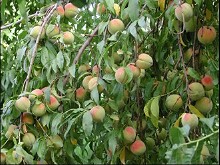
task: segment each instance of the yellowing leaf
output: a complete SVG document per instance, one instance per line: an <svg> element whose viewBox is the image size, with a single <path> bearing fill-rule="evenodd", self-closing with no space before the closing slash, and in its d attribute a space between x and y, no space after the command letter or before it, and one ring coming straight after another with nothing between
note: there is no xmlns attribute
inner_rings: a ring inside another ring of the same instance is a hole
<svg viewBox="0 0 220 165"><path fill-rule="evenodd" d="M120 156L120 160L122 164L125 164L125 146L124 146L121 151Z"/></svg>
<svg viewBox="0 0 220 165"><path fill-rule="evenodd" d="M117 16L119 15L120 11L120 6L118 4L114 3L114 9Z"/></svg>
<svg viewBox="0 0 220 165"><path fill-rule="evenodd" d="M206 14L205 18L208 20L210 20L212 15L212 12L210 10L206 9Z"/></svg>
<svg viewBox="0 0 220 165"><path fill-rule="evenodd" d="M180 37L180 43L185 47L186 47L185 42L184 44L181 34Z"/></svg>
<svg viewBox="0 0 220 165"><path fill-rule="evenodd" d="M179 127L179 123L181 118L183 114L176 120L175 124L174 122L174 127Z"/></svg>
<svg viewBox="0 0 220 165"><path fill-rule="evenodd" d="M71 143L74 145L78 144L77 143L77 139L73 138L71 138Z"/></svg>
<svg viewBox="0 0 220 165"><path fill-rule="evenodd" d="M165 0L158 0L158 5L161 11L163 12L165 8Z"/></svg>
<svg viewBox="0 0 220 165"><path fill-rule="evenodd" d="M192 105L188 105L190 112L191 112L197 116L197 117L201 118L205 118L203 114L199 112L199 110Z"/></svg>

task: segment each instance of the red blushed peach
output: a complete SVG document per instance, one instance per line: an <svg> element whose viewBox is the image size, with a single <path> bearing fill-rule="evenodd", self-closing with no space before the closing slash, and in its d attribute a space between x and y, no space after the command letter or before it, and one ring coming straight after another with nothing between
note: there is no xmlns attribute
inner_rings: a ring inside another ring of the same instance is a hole
<svg viewBox="0 0 220 165"><path fill-rule="evenodd" d="M57 109L60 104L56 98L55 96L51 95L50 96L50 102L48 103L48 107L52 110L53 110Z"/></svg>
<svg viewBox="0 0 220 165"><path fill-rule="evenodd" d="M74 35L70 32L66 31L67 32L63 32L63 40L64 44L69 45L73 43L74 39Z"/></svg>
<svg viewBox="0 0 220 165"><path fill-rule="evenodd" d="M191 5L187 3L182 3L184 4L178 5L176 6L175 11L175 15L178 20L182 22L184 21L185 22L189 21L191 17L192 19L193 15L193 10Z"/></svg>
<svg viewBox="0 0 220 165"><path fill-rule="evenodd" d="M28 111L30 107L31 103L29 99L28 98L23 96L24 97L21 97L15 101L15 105L16 109L22 112Z"/></svg>
<svg viewBox="0 0 220 165"><path fill-rule="evenodd" d="M114 19L110 21L108 25L108 30L111 34L115 34L116 32L123 31L125 27L123 22L119 19Z"/></svg>
<svg viewBox="0 0 220 165"><path fill-rule="evenodd" d="M75 95L76 93L76 100L80 101L84 101L85 97L86 97L87 91L82 87L81 87L77 89Z"/></svg>
<svg viewBox="0 0 220 165"><path fill-rule="evenodd" d="M136 137L136 131L133 127L129 126L127 126L123 131L123 135L125 142L126 143L130 143L134 142L134 141Z"/></svg>
<svg viewBox="0 0 220 165"><path fill-rule="evenodd" d="M204 86L205 90L210 90L214 88L213 80L211 76L207 75L205 75L201 80L202 85Z"/></svg>
<svg viewBox="0 0 220 165"><path fill-rule="evenodd" d="M194 114L188 113L184 113L181 119L181 121L183 126L188 125L189 125L190 129L191 130L192 130L198 126L198 117Z"/></svg>
<svg viewBox="0 0 220 165"><path fill-rule="evenodd" d="M105 109L101 106L97 106L93 107L90 111L90 112L94 121L98 122L102 122L105 116Z"/></svg>
<svg viewBox="0 0 220 165"><path fill-rule="evenodd" d="M131 63L127 65L130 69L133 74L133 78L138 78L140 76L140 72L141 72L139 68L134 65L136 64L133 63Z"/></svg>
<svg viewBox="0 0 220 165"><path fill-rule="evenodd" d="M71 18L75 16L75 14L76 16L78 12L78 8L71 3L67 3L64 7L65 10L64 13L67 18Z"/></svg>
<svg viewBox="0 0 220 165"><path fill-rule="evenodd" d="M89 81L93 78L90 74L89 76L87 76L83 79L82 84L82 85L87 91L89 89L88 85Z"/></svg>
<svg viewBox="0 0 220 165"><path fill-rule="evenodd" d="M45 104L41 102L42 103L36 104L36 103L33 105L31 110L34 115L38 117L42 116L46 113L46 109Z"/></svg>
<svg viewBox="0 0 220 165"><path fill-rule="evenodd" d="M97 7L96 11L97 9L97 13L101 15L102 14L106 11L106 9L104 5L105 4L99 3L98 3Z"/></svg>
<svg viewBox="0 0 220 165"><path fill-rule="evenodd" d="M137 140L133 143L132 144L130 147L130 151L135 155L141 155L146 151L146 147L143 141L139 140Z"/></svg>
<svg viewBox="0 0 220 165"><path fill-rule="evenodd" d="M117 69L115 73L115 77L116 81L122 84L125 84L127 82L128 78L128 76L126 72L124 67L121 67Z"/></svg>
<svg viewBox="0 0 220 165"><path fill-rule="evenodd" d="M212 26L204 26L199 29L197 34L199 42L200 42L205 45L212 43L215 39L216 37L216 31L214 27Z"/></svg>
<svg viewBox="0 0 220 165"><path fill-rule="evenodd" d="M33 90L29 96L29 99L32 100L33 100L37 97L42 97L44 93L43 92L41 89L36 89L34 90Z"/></svg>
<svg viewBox="0 0 220 165"><path fill-rule="evenodd" d="M95 65L94 67L93 65L92 72L94 75L98 75L100 71L100 69L98 65Z"/></svg>
<svg viewBox="0 0 220 165"><path fill-rule="evenodd" d="M31 113L27 112L24 112L21 117L21 119L22 123L26 124L30 124L30 125L34 124L34 119Z"/></svg>
<svg viewBox="0 0 220 165"><path fill-rule="evenodd" d="M61 5L57 7L56 12L62 17L64 17L64 9L62 5Z"/></svg>

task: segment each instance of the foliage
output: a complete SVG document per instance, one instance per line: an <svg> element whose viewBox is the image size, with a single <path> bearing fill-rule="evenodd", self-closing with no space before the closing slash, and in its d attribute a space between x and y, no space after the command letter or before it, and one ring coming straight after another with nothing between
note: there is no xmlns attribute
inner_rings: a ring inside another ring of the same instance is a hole
<svg viewBox="0 0 220 165"><path fill-rule="evenodd" d="M197 40L197 30L204 25L214 27L218 34L219 27L219 2L207 0L185 0L193 7L193 11L196 21L193 32L185 32L185 23L179 22L175 16L175 5L178 5L179 1L159 0L105 0L69 1L79 8L78 14L71 18L63 17L56 13L56 5L65 5L68 1L52 1L48 0L32 1L23 0L17 1L1 0L1 124L1 161L6 155L6 164L16 164L25 163L34 164L45 161L49 164L85 164L89 163L100 164L118 163L127 164L153 164L170 163L181 164L218 163L219 143L218 139L219 127L218 77L219 69L219 36L217 35L212 44L204 45ZM210 75L213 80L213 94L206 94L211 100L213 104L211 111L203 115L195 106L195 102L189 98L189 84L193 82L200 82L205 75ZM35 104L45 103L47 113L42 116L34 116L34 124L26 124L22 119L23 112L19 111L15 106L15 101L22 96L30 97L30 95L36 96L32 101L28 112L32 113L31 107ZM137 132L136 139L140 139L146 144L146 152L139 156L133 154L130 150L130 144L125 143L122 131L127 125L135 128ZM46 36L42 39L34 39L30 34L32 28L37 25L46 27L50 24L59 25L60 33L52 38ZM149 54L153 60L153 65L146 69L138 69L141 74L136 77L127 64L135 63L142 53ZM179 94L183 101L183 106L176 111L169 110L165 105L166 97L172 94ZM199 124L195 129L191 130L188 125L182 126L181 119L183 113L194 113L199 119ZM110 34L108 30L108 22L115 18L121 19L125 26L125 30ZM102 122L95 121L93 115L90 110L97 105L103 106L105 112L105 116ZM96 82L88 84L90 89L85 89L85 94L78 93L80 87L85 88L83 81L85 77L89 76L98 77ZM34 134L36 139L31 147L25 146L22 138L27 131ZM115 73L119 67L124 67L124 79L123 83L116 82ZM72 44L64 44L64 38L62 34L67 31L73 32L74 40ZM50 95L54 95L60 104L54 109L50 107ZM98 3L103 3L106 9L104 13L98 14L96 8ZM147 145L146 140L149 136L155 140L155 146L152 148ZM210 154L202 157L201 152L204 144L207 146ZM185 52L192 47L192 55L187 62ZM43 89L43 96L31 93L35 89ZM12 124L17 126L12 130L8 130ZM113 7L115 2L120 8ZM88 69L82 69L88 65Z"/></svg>

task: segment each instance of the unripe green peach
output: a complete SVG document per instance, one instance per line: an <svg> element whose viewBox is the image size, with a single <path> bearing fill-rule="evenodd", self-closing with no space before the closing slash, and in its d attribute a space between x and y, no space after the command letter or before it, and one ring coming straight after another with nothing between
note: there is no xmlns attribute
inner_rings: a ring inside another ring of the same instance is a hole
<svg viewBox="0 0 220 165"><path fill-rule="evenodd" d="M64 17L64 9L62 5L61 5L57 7L56 12L58 14L62 17Z"/></svg>
<svg viewBox="0 0 220 165"><path fill-rule="evenodd" d="M64 44L69 45L73 43L74 39L74 35L70 32L66 31L68 32L63 32L63 40Z"/></svg>
<svg viewBox="0 0 220 165"><path fill-rule="evenodd" d="M34 119L31 113L27 112L24 112L21 117L21 119L22 123L26 124L30 124L30 125L34 124Z"/></svg>
<svg viewBox="0 0 220 165"><path fill-rule="evenodd" d="M210 90L206 91L205 90L205 95L210 98L212 97L213 93L213 89Z"/></svg>
<svg viewBox="0 0 220 165"><path fill-rule="evenodd" d="M111 20L108 24L108 30L111 34L115 34L117 32L123 31L125 27L123 22L119 19L115 19Z"/></svg>
<svg viewBox="0 0 220 165"><path fill-rule="evenodd" d="M136 62L136 66L141 69L146 69L150 68L153 64L153 60L151 56L147 54L143 53L139 55L137 61Z"/></svg>
<svg viewBox="0 0 220 165"><path fill-rule="evenodd" d="M161 128L165 128L167 123L167 119L165 118L160 118L158 122L158 126Z"/></svg>
<svg viewBox="0 0 220 165"><path fill-rule="evenodd" d="M173 94L171 95L166 98L165 105L169 110L176 111L180 109L182 107L183 103L181 96L177 94Z"/></svg>
<svg viewBox="0 0 220 165"><path fill-rule="evenodd" d="M64 147L63 146L63 142L62 138L58 135L53 135L55 136L49 136L51 137L46 140L47 142L47 146L53 146L57 149Z"/></svg>
<svg viewBox="0 0 220 165"><path fill-rule="evenodd" d="M202 149L201 154L203 158L203 160L208 158L210 155L210 153L208 147L204 144Z"/></svg>
<svg viewBox="0 0 220 165"><path fill-rule="evenodd" d="M80 101L80 102L84 101L87 94L87 91L82 87L79 88L75 90L77 91L75 92L76 96L76 100Z"/></svg>
<svg viewBox="0 0 220 165"><path fill-rule="evenodd" d="M212 100L207 97L205 97L201 98L201 99L196 101L195 106L201 113L206 114L210 112L212 110L213 106Z"/></svg>
<svg viewBox="0 0 220 165"><path fill-rule="evenodd" d="M191 5L187 3L182 3L184 4L178 5L176 6L175 11L175 15L178 20L182 22L188 22L190 19L191 18L193 17L193 10Z"/></svg>
<svg viewBox="0 0 220 165"><path fill-rule="evenodd" d="M46 108L44 103L41 102L37 104L36 103L34 104L31 110L34 115L38 117L43 116L46 112Z"/></svg>
<svg viewBox="0 0 220 165"><path fill-rule="evenodd" d="M146 140L146 145L150 151L151 150L155 147L155 140L153 138L149 137L147 137Z"/></svg>
<svg viewBox="0 0 220 165"><path fill-rule="evenodd" d="M56 98L55 96L51 95L50 96L50 101L51 102L47 103L48 107L52 110L56 110L59 106L60 104Z"/></svg>
<svg viewBox="0 0 220 165"><path fill-rule="evenodd" d="M167 132L164 127L163 129L162 127L161 131L157 130L156 133L159 140L165 140L167 136Z"/></svg>
<svg viewBox="0 0 220 165"><path fill-rule="evenodd" d="M36 164L39 165L48 164L45 160L38 160Z"/></svg>
<svg viewBox="0 0 220 165"><path fill-rule="evenodd" d="M205 92L205 91L202 84L197 82L192 82L194 83L189 84L189 96L192 101L195 101L201 99L203 96L204 98Z"/></svg>
<svg viewBox="0 0 220 165"><path fill-rule="evenodd" d="M142 141L138 139L139 140L137 140L133 143L132 143L130 147L130 151L135 155L141 155L146 151L146 147L143 141Z"/></svg>
<svg viewBox="0 0 220 165"><path fill-rule="evenodd" d="M137 67L136 68L135 63L131 63L127 65L130 69L133 74L133 78L138 78L139 77L141 72L140 70L141 69Z"/></svg>
<svg viewBox="0 0 220 165"><path fill-rule="evenodd" d="M128 144L133 143L136 137L136 130L132 127L131 126L127 126L123 131L123 136L125 141L124 142Z"/></svg>
<svg viewBox="0 0 220 165"><path fill-rule="evenodd" d="M15 125L11 124L12 125L9 125L7 132L5 134L6 138L10 139L11 141L12 139L14 134L14 130L19 126Z"/></svg>
<svg viewBox="0 0 220 165"><path fill-rule="evenodd" d="M0 158L1 162L0 160L1 164L5 164L6 160L6 154L2 152L0 154Z"/></svg>
<svg viewBox="0 0 220 165"><path fill-rule="evenodd" d="M96 10L99 15L100 15L104 13L105 13L106 9L104 5L105 4L99 3L98 4Z"/></svg>
<svg viewBox="0 0 220 165"><path fill-rule="evenodd" d="M80 65L78 69L78 73L81 74L85 73L86 72L90 69L91 69L90 65L86 64L82 64L84 65Z"/></svg>
<svg viewBox="0 0 220 165"><path fill-rule="evenodd" d="M35 28L34 26L30 32L30 35L35 39L37 39L37 37L40 31L41 27L42 26L35 26ZM43 39L45 36L45 30L43 27L42 32L40 36L40 39Z"/></svg>
<svg viewBox="0 0 220 165"><path fill-rule="evenodd" d="M14 150L12 153L12 159L16 161L16 163L20 164L21 163L23 158L19 153ZM7 159L6 157L6 161L7 163Z"/></svg>
<svg viewBox="0 0 220 165"><path fill-rule="evenodd" d="M182 115L181 122L183 126L188 125L189 125L190 129L191 130L192 130L198 126L198 117L194 114L189 113L185 113Z"/></svg>
<svg viewBox="0 0 220 165"><path fill-rule="evenodd" d="M199 42L200 42L205 45L212 43L215 39L216 37L216 31L214 27L212 26L204 26L199 29L197 34Z"/></svg>
<svg viewBox="0 0 220 165"><path fill-rule="evenodd" d="M214 88L213 80L211 76L207 75L205 75L201 80L202 85L204 86L205 90L210 90Z"/></svg>
<svg viewBox="0 0 220 165"><path fill-rule="evenodd" d="M116 52L114 52L113 51L112 56L114 60L115 65L116 64L119 64L123 59L123 54L120 54Z"/></svg>
<svg viewBox="0 0 220 165"><path fill-rule="evenodd" d="M29 99L32 100L33 100L37 97L42 97L44 93L43 92L41 89L36 89L34 90L33 90L29 96Z"/></svg>
<svg viewBox="0 0 220 165"><path fill-rule="evenodd" d="M189 62L193 54L193 49L192 48L188 48L184 53L183 56L184 54L184 60L186 63Z"/></svg>
<svg viewBox="0 0 220 165"><path fill-rule="evenodd" d="M101 106L97 105L99 106L94 106L91 110L90 108L90 112L94 121L98 122L102 122L105 116L105 109Z"/></svg>
<svg viewBox="0 0 220 165"><path fill-rule="evenodd" d="M195 15L193 18L192 16L188 22L185 22L185 28L186 32L194 32L196 27L197 19L197 18Z"/></svg>
<svg viewBox="0 0 220 165"><path fill-rule="evenodd" d="M64 7L65 11L64 13L67 18L71 18L75 16L76 14L77 16L78 10L79 12L78 8L71 3L67 3Z"/></svg>
<svg viewBox="0 0 220 165"><path fill-rule="evenodd" d="M22 139L22 141L23 141L25 146L30 147L33 145L36 139L34 135L35 134L29 133L25 133Z"/></svg>
<svg viewBox="0 0 220 165"><path fill-rule="evenodd" d="M89 89L88 85L89 81L93 78L90 74L89 76L87 76L83 79L82 84L82 85L87 91Z"/></svg>
<svg viewBox="0 0 220 165"><path fill-rule="evenodd" d="M16 109L20 111L20 112L24 112L29 110L31 104L30 100L26 97L22 96L24 97L21 97L15 101L15 105Z"/></svg>
<svg viewBox="0 0 220 165"><path fill-rule="evenodd" d="M114 71L110 68L112 67L106 66L104 70L105 73L108 74L114 73L112 72Z"/></svg>
<svg viewBox="0 0 220 165"><path fill-rule="evenodd" d="M60 33L60 29L59 26L55 25L49 24L46 29L46 36L47 34L48 38L52 38L54 36L58 35Z"/></svg>
<svg viewBox="0 0 220 165"><path fill-rule="evenodd" d="M117 69L115 73L115 77L116 81L120 83L121 84L125 84L127 82L128 78L128 76L126 72L124 67L121 67Z"/></svg>

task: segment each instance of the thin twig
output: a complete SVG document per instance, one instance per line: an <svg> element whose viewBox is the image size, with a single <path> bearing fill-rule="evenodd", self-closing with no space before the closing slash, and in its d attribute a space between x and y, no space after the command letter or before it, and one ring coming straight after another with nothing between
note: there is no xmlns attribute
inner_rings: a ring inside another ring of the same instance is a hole
<svg viewBox="0 0 220 165"><path fill-rule="evenodd" d="M38 35L36 41L35 46L33 50L32 56L29 68L27 77L26 78L24 83L25 85L24 92L26 92L28 87L30 77L32 69L33 63L34 65L34 60L36 55L37 49L41 34L43 30L43 29L48 21L49 21L52 16L53 13L56 9L58 4L57 3L54 5L50 7L53 7L48 14L44 19L43 23L42 24Z"/></svg>
<svg viewBox="0 0 220 165"><path fill-rule="evenodd" d="M22 22L23 18L22 18L16 22L5 25L1 26L0 30L3 30L15 25ZM37 12L33 14L28 16L29 19L40 15L40 13L38 10Z"/></svg>

